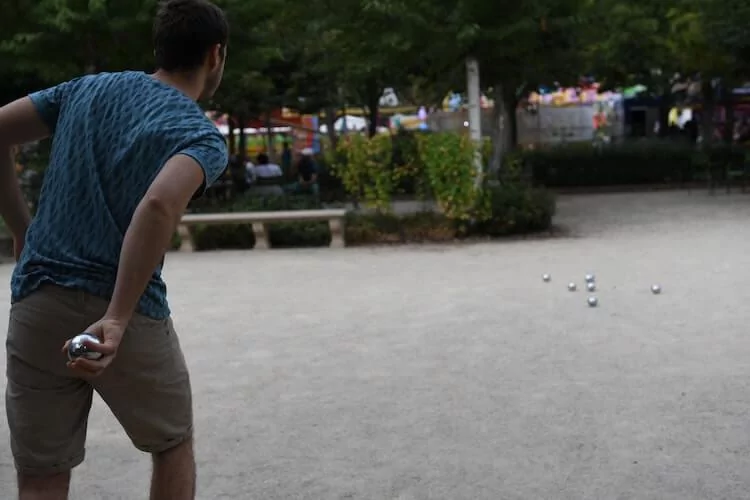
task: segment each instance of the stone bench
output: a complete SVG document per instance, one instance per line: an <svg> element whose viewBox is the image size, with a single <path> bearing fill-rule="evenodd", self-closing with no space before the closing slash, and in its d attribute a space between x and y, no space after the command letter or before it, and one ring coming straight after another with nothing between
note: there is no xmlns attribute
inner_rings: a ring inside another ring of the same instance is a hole
<svg viewBox="0 0 750 500"><path fill-rule="evenodd" d="M182 217L178 230L181 240L180 251L193 251L194 247L189 227L197 225L224 225L251 224L255 237L255 249L265 250L270 248L270 242L268 236L267 225L272 223L287 222L316 221L328 221L331 233L331 247L340 248L345 246L344 234L346 209L322 209L320 210L298 210L284 211L250 212L211 213L201 214L187 214Z"/></svg>

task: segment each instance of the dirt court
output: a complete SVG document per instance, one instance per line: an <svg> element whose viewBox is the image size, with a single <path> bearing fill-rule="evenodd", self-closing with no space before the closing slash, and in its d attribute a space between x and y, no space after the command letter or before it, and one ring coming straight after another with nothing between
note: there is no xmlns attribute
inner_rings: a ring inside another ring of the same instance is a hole
<svg viewBox="0 0 750 500"><path fill-rule="evenodd" d="M166 273L175 320L192 373L195 398L200 499L545 500L664 500L745 499L750 497L750 345L746 313L750 299L750 196L682 192L561 197L556 223L568 229L565 237L463 245L178 254L168 256ZM90 420L86 463L75 471L72 499L142 499L147 497L150 459L133 448L105 406L97 399ZM0 418L0 491L10 500L15 482L4 411ZM586 272L597 274L599 308L588 308L585 291L567 292L568 281L582 282ZM0 265L0 281L7 284L12 268ZM7 285L0 288L0 303L9 303ZM649 293L652 283L662 284L662 296ZM541 281L543 272L553 275L550 284ZM7 322L7 307L2 307L0 322Z"/></svg>

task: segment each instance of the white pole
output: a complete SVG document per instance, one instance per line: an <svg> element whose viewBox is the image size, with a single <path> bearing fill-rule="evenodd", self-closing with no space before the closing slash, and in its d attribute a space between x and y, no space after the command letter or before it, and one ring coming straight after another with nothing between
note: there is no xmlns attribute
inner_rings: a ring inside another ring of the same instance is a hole
<svg viewBox="0 0 750 500"><path fill-rule="evenodd" d="M479 64L475 58L470 57L466 59L467 91L468 101L468 117L470 138L475 145L475 167L477 171L477 184L481 181L483 171L482 158L481 106L481 94Z"/></svg>

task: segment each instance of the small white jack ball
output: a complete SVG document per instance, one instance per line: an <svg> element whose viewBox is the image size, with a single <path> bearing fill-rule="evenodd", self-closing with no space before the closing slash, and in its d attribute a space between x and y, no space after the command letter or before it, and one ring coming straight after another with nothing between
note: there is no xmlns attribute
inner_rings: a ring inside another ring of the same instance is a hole
<svg viewBox="0 0 750 500"><path fill-rule="evenodd" d="M587 283L591 283L594 282L596 278L595 277L593 274L588 274L585 276L585 280Z"/></svg>
<svg viewBox="0 0 750 500"><path fill-rule="evenodd" d="M661 289L660 285L656 284L655 284L651 286L651 290L653 294L660 294L662 290Z"/></svg>
<svg viewBox="0 0 750 500"><path fill-rule="evenodd" d="M575 291L576 291L577 287L575 283L572 282L568 284L568 290L572 292Z"/></svg>
<svg viewBox="0 0 750 500"><path fill-rule="evenodd" d="M551 280L551 276L548 274L543 274L542 278L544 282L550 282Z"/></svg>
<svg viewBox="0 0 750 500"><path fill-rule="evenodd" d="M596 284L593 282L588 282L587 285L587 290L591 292L595 291L596 289Z"/></svg>
<svg viewBox="0 0 750 500"><path fill-rule="evenodd" d="M592 307L597 307L598 305L598 300L596 297L590 296L587 301L589 306Z"/></svg>

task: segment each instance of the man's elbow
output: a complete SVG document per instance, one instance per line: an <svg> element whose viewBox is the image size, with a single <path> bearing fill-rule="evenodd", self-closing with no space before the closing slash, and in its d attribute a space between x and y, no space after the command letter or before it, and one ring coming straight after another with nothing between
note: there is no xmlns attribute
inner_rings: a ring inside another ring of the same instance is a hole
<svg viewBox="0 0 750 500"><path fill-rule="evenodd" d="M137 210L140 213L158 219L177 223L176 222L182 214L182 210L176 204L157 195L147 194L142 200Z"/></svg>

